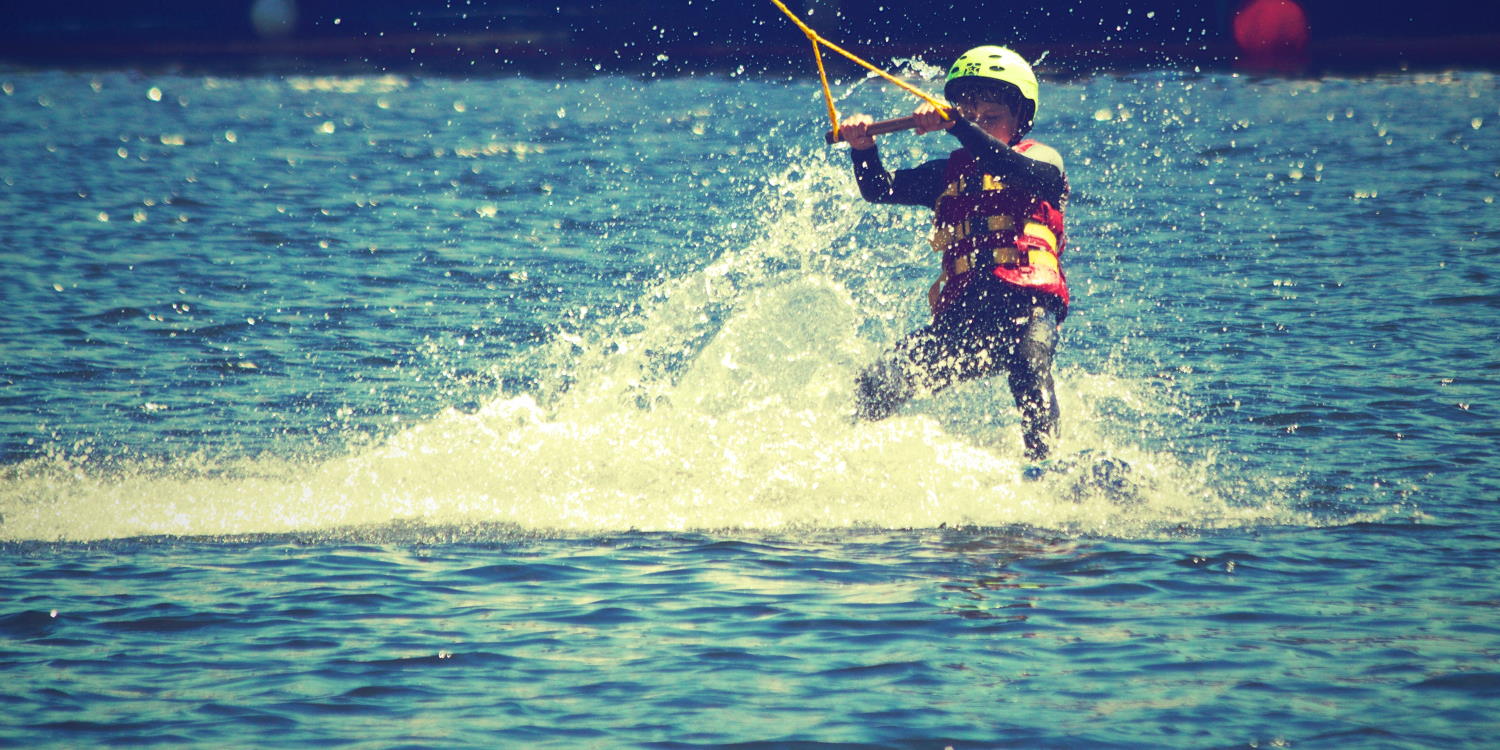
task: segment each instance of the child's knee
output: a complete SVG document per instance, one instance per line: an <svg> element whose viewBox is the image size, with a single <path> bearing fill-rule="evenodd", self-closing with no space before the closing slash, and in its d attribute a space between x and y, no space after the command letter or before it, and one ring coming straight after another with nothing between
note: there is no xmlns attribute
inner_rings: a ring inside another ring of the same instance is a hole
<svg viewBox="0 0 1500 750"><path fill-rule="evenodd" d="M879 361L866 369L857 377L855 397L857 416L862 419L874 421L886 418L895 412L912 394L913 390L901 368L890 361Z"/></svg>

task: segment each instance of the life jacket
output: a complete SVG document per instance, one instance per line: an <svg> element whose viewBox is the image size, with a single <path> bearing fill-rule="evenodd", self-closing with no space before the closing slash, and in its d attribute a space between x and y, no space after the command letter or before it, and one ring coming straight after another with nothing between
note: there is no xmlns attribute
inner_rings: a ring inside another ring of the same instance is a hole
<svg viewBox="0 0 1500 750"><path fill-rule="evenodd" d="M933 250L942 253L942 273L929 292L929 301L935 315L948 307L977 279L978 273L988 273L1006 283L1058 298L1065 316L1069 298L1067 284L1058 259L1065 246L1064 219L1060 208L1029 194L1008 188L998 179L981 171L976 158L966 149L958 149L949 156L945 178L948 186L934 206ZM1038 142L1026 139L1013 148L1022 154Z"/></svg>

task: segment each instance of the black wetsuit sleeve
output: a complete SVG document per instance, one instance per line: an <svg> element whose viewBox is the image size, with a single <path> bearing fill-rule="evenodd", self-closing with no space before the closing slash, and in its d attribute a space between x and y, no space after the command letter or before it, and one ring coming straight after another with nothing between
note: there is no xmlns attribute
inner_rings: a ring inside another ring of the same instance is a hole
<svg viewBox="0 0 1500 750"><path fill-rule="evenodd" d="M986 133L969 121L959 118L948 131L978 160L981 170L1051 203L1056 207L1061 205L1068 191L1067 181L1061 169L1054 165L1027 157Z"/></svg>
<svg viewBox="0 0 1500 750"><path fill-rule="evenodd" d="M931 161L914 168L888 172L883 166L877 148L851 150L856 181L863 198L868 202L924 206L931 208L945 188L946 159Z"/></svg>

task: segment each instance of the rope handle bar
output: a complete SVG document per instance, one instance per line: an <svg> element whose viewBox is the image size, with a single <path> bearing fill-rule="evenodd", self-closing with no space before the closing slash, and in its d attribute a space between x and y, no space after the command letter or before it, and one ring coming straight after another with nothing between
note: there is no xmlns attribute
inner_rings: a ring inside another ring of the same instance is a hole
<svg viewBox="0 0 1500 750"><path fill-rule="evenodd" d="M917 123L915 115L908 116L875 122L871 123L867 132L871 135L882 135L909 129L915 128ZM836 133L833 129L825 132L825 143L832 144L843 141L842 133Z"/></svg>

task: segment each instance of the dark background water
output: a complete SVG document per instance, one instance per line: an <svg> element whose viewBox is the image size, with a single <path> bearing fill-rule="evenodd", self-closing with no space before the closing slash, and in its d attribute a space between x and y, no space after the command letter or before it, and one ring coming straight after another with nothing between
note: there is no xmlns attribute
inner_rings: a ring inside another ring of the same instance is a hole
<svg viewBox="0 0 1500 750"><path fill-rule="evenodd" d="M29 64L133 64L264 70L428 71L490 74L520 69L676 73L737 69L808 72L806 40L768 0L740 3L681 0L644 4L602 0L564 0L544 6L510 0L363 3L352 0L239 0L209 4L170 0L141 3L83 0L61 4L21 3L8 8L0 32L0 59ZM1009 43L1033 58L1047 53L1053 72L1089 73L1111 70L1192 65L1222 69L1255 56L1234 34L1235 19L1253 4L1244 0L1153 0L1131 4L1090 0L1066 4L894 4L876 0L796 0L787 4L828 38L885 64L891 57L921 54L943 60L980 43ZM1394 70L1405 67L1494 66L1500 63L1500 20L1482 4L1435 0L1418 5L1390 0L1258 0L1291 25L1267 22L1249 37L1275 50L1269 63L1281 70ZM1284 41L1282 28L1301 28L1306 37ZM836 58L835 70L858 72Z"/></svg>
<svg viewBox="0 0 1500 750"><path fill-rule="evenodd" d="M842 152L821 146L820 100L813 83L746 76L527 78L209 76L131 72L10 72L0 75L0 300L0 673L0 740L13 745L184 744L679 747L815 742L854 747L1483 747L1495 734L1497 493L1497 193L1496 78L1482 71L1297 79L1161 72L1048 82L1036 135L1063 151L1073 185L1068 266L1076 297L1058 360L1068 451L1102 451L1131 463L1132 492L1085 492L1067 481L1021 482L1018 432L1002 389L982 382L916 405L878 426L848 422L849 380L881 347L920 322L933 266L921 213L859 203ZM873 83L838 82L841 108L895 115L911 102ZM951 147L939 136L888 138L891 163L911 163Z"/></svg>

